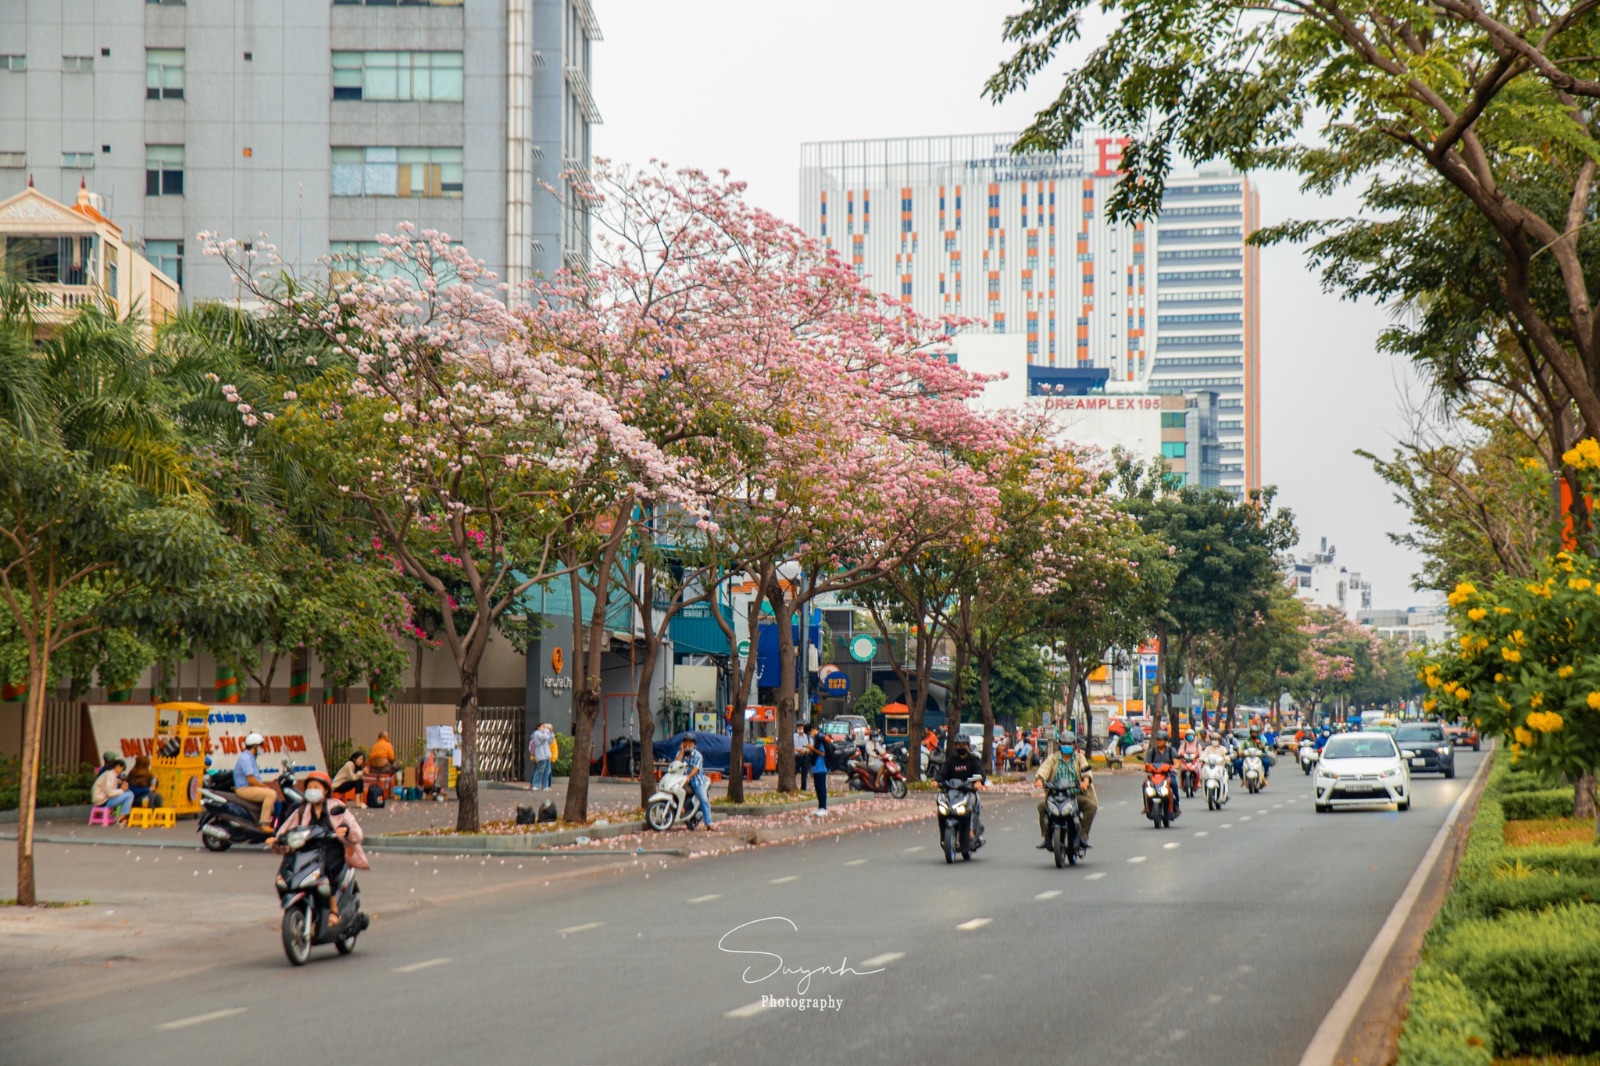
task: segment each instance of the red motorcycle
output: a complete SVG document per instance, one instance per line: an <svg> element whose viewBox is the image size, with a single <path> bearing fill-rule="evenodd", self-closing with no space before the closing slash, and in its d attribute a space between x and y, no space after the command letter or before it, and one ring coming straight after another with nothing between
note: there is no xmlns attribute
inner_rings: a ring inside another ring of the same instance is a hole
<svg viewBox="0 0 1600 1066"><path fill-rule="evenodd" d="M896 799L903 799L907 794L907 784L899 762L892 756L885 754L881 757L883 768L881 776L884 783L881 788L878 783L879 774L870 767L868 759L864 756L853 758L848 765L849 775L847 781L849 790L889 794Z"/></svg>
<svg viewBox="0 0 1600 1066"><path fill-rule="evenodd" d="M1199 768L1200 764L1198 754L1191 756L1180 755L1178 759L1179 773L1179 783L1186 798L1193 798L1196 794L1200 784Z"/></svg>
<svg viewBox="0 0 1600 1066"><path fill-rule="evenodd" d="M1155 828L1170 826L1173 819L1176 801L1171 780L1172 765L1147 765L1143 792L1144 814L1152 821Z"/></svg>

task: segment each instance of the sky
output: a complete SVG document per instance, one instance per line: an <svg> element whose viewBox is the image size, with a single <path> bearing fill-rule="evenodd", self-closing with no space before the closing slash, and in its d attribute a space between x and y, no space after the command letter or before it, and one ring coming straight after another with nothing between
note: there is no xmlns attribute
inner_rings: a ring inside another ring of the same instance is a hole
<svg viewBox="0 0 1600 1066"><path fill-rule="evenodd" d="M805 4L719 0L593 0L606 39L594 45L593 84L604 122L594 130L595 153L620 162L643 164L653 159L710 170L725 168L747 184L750 200L785 218L797 220L799 148L803 141L1019 131L1059 84L1059 77L1040 77L1030 91L996 107L982 96L983 82L1009 52L1001 38L1002 18L1020 6L1017 0L818 0ZM1304 551L1328 538L1340 562L1372 582L1374 608L1402 607L1431 598L1410 590L1416 557L1389 542L1388 533L1405 529L1409 516L1355 448L1386 454L1404 427L1400 397L1415 382L1405 362L1377 352L1374 341L1388 321L1386 309L1325 294L1299 247L1276 247L1262 251L1263 480L1278 487L1278 502L1295 513ZM1264 225L1288 218L1339 217L1355 212L1354 196L1325 199L1301 194L1292 175L1258 174ZM1090 47L1081 43L1065 57L1061 68Z"/></svg>

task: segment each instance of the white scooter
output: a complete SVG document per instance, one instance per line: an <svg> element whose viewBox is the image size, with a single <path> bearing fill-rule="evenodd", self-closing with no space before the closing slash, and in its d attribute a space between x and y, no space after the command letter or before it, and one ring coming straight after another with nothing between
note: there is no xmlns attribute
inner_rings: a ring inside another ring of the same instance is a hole
<svg viewBox="0 0 1600 1066"><path fill-rule="evenodd" d="M688 785L688 766L680 759L672 762L665 771L654 794L650 797L646 813L649 827L657 831L665 831L681 824L693 828L703 817L698 797Z"/></svg>
<svg viewBox="0 0 1600 1066"><path fill-rule="evenodd" d="M1242 776L1248 792L1254 794L1261 790L1265 777L1264 764L1261 753L1256 747L1246 747L1243 751Z"/></svg>
<svg viewBox="0 0 1600 1066"><path fill-rule="evenodd" d="M1229 798L1228 779L1228 763L1225 757L1213 752L1202 756L1201 779L1209 810L1220 810Z"/></svg>
<svg viewBox="0 0 1600 1066"><path fill-rule="evenodd" d="M1308 738L1301 741L1298 750L1298 757L1303 773L1309 776L1318 759L1318 753L1313 740Z"/></svg>

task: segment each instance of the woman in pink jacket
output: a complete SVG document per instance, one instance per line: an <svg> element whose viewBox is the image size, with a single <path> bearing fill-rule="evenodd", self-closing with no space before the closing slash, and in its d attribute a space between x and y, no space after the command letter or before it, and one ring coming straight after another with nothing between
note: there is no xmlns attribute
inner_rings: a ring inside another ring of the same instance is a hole
<svg viewBox="0 0 1600 1066"><path fill-rule="evenodd" d="M335 890L330 893L330 922L339 922L337 888L345 874L346 866L366 870L371 867L361 845L364 834L354 816L342 802L330 801L331 780L325 772L318 770L307 774L297 783L306 801L288 815L267 844L278 851L277 837L293 829L318 824L335 833L343 847L334 847L332 841L325 842L324 873Z"/></svg>

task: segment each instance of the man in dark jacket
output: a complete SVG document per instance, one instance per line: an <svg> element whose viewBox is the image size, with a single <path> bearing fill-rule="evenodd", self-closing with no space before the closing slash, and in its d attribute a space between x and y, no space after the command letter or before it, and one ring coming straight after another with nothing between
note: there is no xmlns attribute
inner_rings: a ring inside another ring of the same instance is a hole
<svg viewBox="0 0 1600 1066"><path fill-rule="evenodd" d="M952 752L945 763L941 776L941 781L962 780L977 778L982 779L984 775L982 760L972 751L969 741L963 736L958 735ZM974 838L981 844L983 837L983 828L981 820L981 805L977 792L973 792L973 809L972 822Z"/></svg>
<svg viewBox="0 0 1600 1066"><path fill-rule="evenodd" d="M1152 748L1145 756L1146 767L1167 766L1170 773L1170 786L1174 819L1180 814L1181 796L1182 790L1178 786L1178 779L1174 754L1169 745L1167 733L1163 730L1156 733Z"/></svg>

